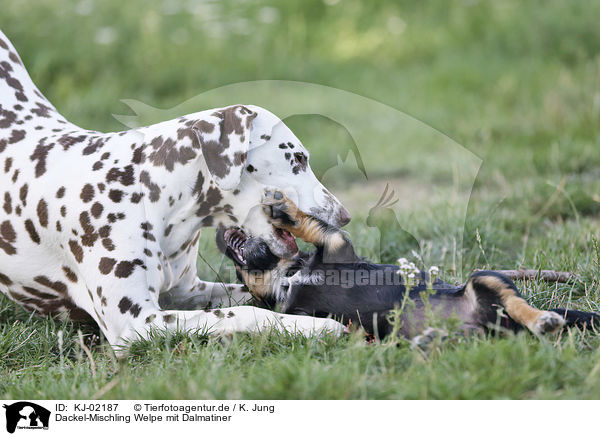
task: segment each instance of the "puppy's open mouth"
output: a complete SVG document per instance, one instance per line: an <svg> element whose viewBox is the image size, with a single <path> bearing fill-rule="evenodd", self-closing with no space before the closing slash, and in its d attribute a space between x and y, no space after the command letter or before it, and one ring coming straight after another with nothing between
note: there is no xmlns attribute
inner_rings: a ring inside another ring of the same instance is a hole
<svg viewBox="0 0 600 436"><path fill-rule="evenodd" d="M249 237L240 229L236 227L229 227L222 234L222 239L229 254L233 259L237 263L241 265L247 265L247 253L245 253L245 247L249 239ZM294 236L288 231L274 227L274 233L281 243L292 253L298 253L298 248ZM223 247L221 251L225 252Z"/></svg>
<svg viewBox="0 0 600 436"><path fill-rule="evenodd" d="M298 247L296 243L295 238L291 233L285 230L275 227L274 228L274 233L280 240L290 251L294 253L298 251Z"/></svg>
<svg viewBox="0 0 600 436"><path fill-rule="evenodd" d="M244 246L248 239L244 232L237 228L230 228L225 231L223 237L227 247L237 263L244 265L246 265L246 262L244 254Z"/></svg>

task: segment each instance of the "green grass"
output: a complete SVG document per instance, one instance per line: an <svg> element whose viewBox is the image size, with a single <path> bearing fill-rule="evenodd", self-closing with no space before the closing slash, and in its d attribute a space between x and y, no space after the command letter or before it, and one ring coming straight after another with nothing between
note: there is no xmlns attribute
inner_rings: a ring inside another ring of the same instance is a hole
<svg viewBox="0 0 600 436"><path fill-rule="evenodd" d="M111 114L133 115L120 99L134 99L165 111L144 110L139 120L204 109L203 103L221 105L218 92L211 97L196 97L218 87L249 81L271 79L306 82L342 89L397 109L397 117L382 117L379 112L337 102L322 96L315 106L336 107L353 122L346 127L320 115L296 115L285 120L311 151L311 165L354 214L348 229L361 255L388 262L408 253L406 230L423 242L417 263L441 265L446 280L461 281L473 268L542 268L571 271L580 278L573 283L556 285L536 282L518 283L529 301L542 308L561 306L591 310L600 310L600 71L599 28L600 1L533 1L363 2L344 0L332 6L316 0L271 3L259 0L210 2L188 9L188 2L46 1L34 3L8 0L0 12L0 25L16 46L37 85L67 118L84 127L99 130L120 130L124 128ZM400 340L370 346L358 337L306 339L273 334L239 335L228 341L194 336L159 337L135 345L130 356L118 360L94 330L84 327L84 342L91 351L92 361L79 343L78 324L32 317L5 299L0 300L0 398L401 398L600 398L598 335L574 330L544 341L527 335L474 338L447 343L425 356ZM401 230L386 222L387 239L381 248L379 230L366 224L371 209L388 181L400 199L394 211ZM198 260L200 276L211 277L223 262L214 247L212 231L204 232L200 250L210 265ZM354 145L352 133L368 174L366 181L348 150ZM293 102L256 93L257 100L270 102L282 111ZM294 95L302 105L316 94Z"/></svg>

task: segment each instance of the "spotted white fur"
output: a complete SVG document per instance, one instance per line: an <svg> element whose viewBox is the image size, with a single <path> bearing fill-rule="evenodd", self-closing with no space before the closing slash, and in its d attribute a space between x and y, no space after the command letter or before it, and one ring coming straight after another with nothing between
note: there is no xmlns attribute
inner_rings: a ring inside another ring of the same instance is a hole
<svg viewBox="0 0 600 436"><path fill-rule="evenodd" d="M103 133L82 129L63 118L34 85L10 41L0 33L0 291L29 310L44 314L62 314L74 317L90 317L97 322L111 345L118 347L155 329L208 329L214 332L257 331L268 326L307 334L323 330L341 331L343 326L331 320L285 315L247 306L213 309L208 307L242 303L250 297L240 285L224 285L200 280L195 272L200 228L237 225L249 234L265 239L274 253L285 258L290 250L277 236L258 205L265 186L283 189L304 211L334 225L343 225L350 219L346 210L318 181L308 165L308 153L297 138L276 116L261 107L240 105L200 112L150 126L116 133ZM170 301L171 308L160 307L162 301Z"/></svg>

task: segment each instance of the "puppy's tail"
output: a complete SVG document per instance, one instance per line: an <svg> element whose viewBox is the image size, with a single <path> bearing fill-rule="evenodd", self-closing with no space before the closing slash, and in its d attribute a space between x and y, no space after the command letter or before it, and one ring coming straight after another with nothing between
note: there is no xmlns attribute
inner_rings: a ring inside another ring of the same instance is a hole
<svg viewBox="0 0 600 436"><path fill-rule="evenodd" d="M561 308L556 308L554 309L550 309L550 311L558 314L564 318L566 327L572 327L599 328L600 326L600 313L590 312L581 311Z"/></svg>

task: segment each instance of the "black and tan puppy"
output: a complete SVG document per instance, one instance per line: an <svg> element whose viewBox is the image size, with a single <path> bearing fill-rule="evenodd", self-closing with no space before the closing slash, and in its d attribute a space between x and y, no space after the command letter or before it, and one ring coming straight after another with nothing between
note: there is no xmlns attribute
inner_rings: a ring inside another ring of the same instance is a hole
<svg viewBox="0 0 600 436"><path fill-rule="evenodd" d="M428 286L425 274L408 290L395 265L374 264L357 256L350 241L341 231L303 213L280 191L266 191L263 200L263 209L275 227L286 231L316 247L314 253L300 252L292 259L281 259L272 254L265 242L254 238L249 238L237 228L221 229L217 232L217 245L235 264L238 275L258 301L268 306L278 306L284 313L320 316L332 316L344 323L362 326L367 332L382 338L392 332L393 326L389 318L390 311L402 306L399 334L410 339L427 329L428 316L432 314L444 318L455 317L464 331L482 331L499 327L514 331L525 328L537 335L556 332L564 326L591 325L600 321L600 314L562 309L540 310L531 306L523 299L515 285L510 279L496 272L484 271L473 274L463 286L459 287L437 280Z"/></svg>

